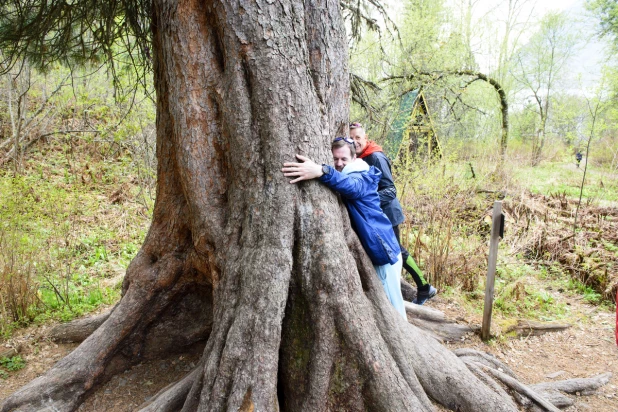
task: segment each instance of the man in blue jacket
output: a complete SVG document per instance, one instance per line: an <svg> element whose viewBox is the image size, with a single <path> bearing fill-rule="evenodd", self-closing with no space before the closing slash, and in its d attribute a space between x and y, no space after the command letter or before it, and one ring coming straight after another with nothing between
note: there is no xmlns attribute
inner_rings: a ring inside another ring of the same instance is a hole
<svg viewBox="0 0 618 412"><path fill-rule="evenodd" d="M378 187L378 192L380 199L380 204L382 209L390 221L398 241L400 242L400 235L399 226L404 220L402 208L397 198L397 192L393 179L391 169L391 162L384 153L382 147L368 139L362 124L358 123L350 123L350 137L355 143L357 155L368 164L379 170L382 174ZM413 258L405 248L400 244L403 261L403 267L412 277L417 286L417 296L413 303L421 305L437 294L437 289L428 283Z"/></svg>
<svg viewBox="0 0 618 412"><path fill-rule="evenodd" d="M324 184L340 194L348 210L352 226L372 262L389 300L404 319L407 319L401 291L400 280L402 261L399 244L389 220L380 207L380 200L377 189L381 174L378 170L357 158L353 140L346 137L339 137L334 140L331 147L335 167L327 165L318 165L308 158L300 155L295 155L302 163L285 163L282 170L287 177L296 177L290 183L317 178Z"/></svg>

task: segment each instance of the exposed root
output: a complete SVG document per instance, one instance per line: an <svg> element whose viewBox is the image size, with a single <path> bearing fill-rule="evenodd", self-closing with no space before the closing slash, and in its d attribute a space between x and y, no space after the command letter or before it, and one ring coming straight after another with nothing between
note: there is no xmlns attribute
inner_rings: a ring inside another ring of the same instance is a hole
<svg viewBox="0 0 618 412"><path fill-rule="evenodd" d="M152 412L175 411L181 410L189 392L195 381L199 378L203 365L200 363L194 370L179 381L171 384L161 390L148 401L143 404L139 407L140 412Z"/></svg>
<svg viewBox="0 0 618 412"><path fill-rule="evenodd" d="M546 382L533 385L525 385L520 382L512 370L492 355L488 353L466 348L452 350L474 373L487 383L487 379L482 377L490 375L516 392L513 396L524 407L535 409L540 407L544 410L554 410L572 405L573 401L560 392L570 393L591 394L602 386L608 383L612 375L611 373L602 374L589 378L581 378L552 382ZM550 403L554 409L549 408Z"/></svg>
<svg viewBox="0 0 618 412"><path fill-rule="evenodd" d="M526 396L548 411L553 412L559 412L559 409L536 392L529 387L523 384L519 381L500 371L484 365L479 365L483 370L488 372L496 378L512 389Z"/></svg>
<svg viewBox="0 0 618 412"><path fill-rule="evenodd" d="M484 383L505 399L508 399L512 396L494 379L486 373L472 360L468 357L459 357L473 373ZM515 399L520 403L521 403L519 399ZM528 399L521 397L524 399Z"/></svg>
<svg viewBox="0 0 618 412"><path fill-rule="evenodd" d="M444 323L448 321L444 313L436 309L424 306L418 305L405 301L404 300L405 309L407 314L413 318L425 320L438 323Z"/></svg>
<svg viewBox="0 0 618 412"><path fill-rule="evenodd" d="M599 388L607 384L613 375L610 371L606 373L597 375L590 378L578 378L552 382L544 382L530 386L535 390L542 391L560 391L568 393L574 393L578 392L585 395L594 393Z"/></svg>
<svg viewBox="0 0 618 412"><path fill-rule="evenodd" d="M515 373L507 366L501 362L495 357L489 353L467 348L459 348L452 351L459 357L463 357L468 358L477 362L501 371L514 378L517 379Z"/></svg>
<svg viewBox="0 0 618 412"><path fill-rule="evenodd" d="M400 282L401 289L402 295L405 301L409 302L413 302L417 295L417 289L408 283L402 278Z"/></svg>
<svg viewBox="0 0 618 412"><path fill-rule="evenodd" d="M460 341L468 334L474 333L480 330L480 326L471 326L458 324L454 321L447 319L443 312L430 308L413 304L408 302L404 302L406 311L408 315L409 322L422 329L440 342L449 341Z"/></svg>
<svg viewBox="0 0 618 412"><path fill-rule="evenodd" d="M83 341L95 331L100 326L106 321L112 311L110 311L97 315L54 326L47 334L47 337L54 341L64 343L78 343Z"/></svg>

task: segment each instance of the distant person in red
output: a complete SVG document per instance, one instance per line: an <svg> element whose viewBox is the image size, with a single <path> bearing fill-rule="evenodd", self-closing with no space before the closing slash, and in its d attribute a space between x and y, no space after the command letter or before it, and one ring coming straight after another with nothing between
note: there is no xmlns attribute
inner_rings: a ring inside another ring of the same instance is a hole
<svg viewBox="0 0 618 412"><path fill-rule="evenodd" d="M354 141L358 157L377 169L382 173L378 186L378 192L380 199L380 205L384 213L390 221L400 246L403 260L403 266L412 277L417 287L417 298L412 302L422 306L427 300L435 296L437 292L436 288L429 284L424 277L413 258L401 244L399 226L404 220L402 208L397 198L397 192L393 180L391 169L391 162L384 153L382 147L369 139L361 123L350 123L350 136Z"/></svg>

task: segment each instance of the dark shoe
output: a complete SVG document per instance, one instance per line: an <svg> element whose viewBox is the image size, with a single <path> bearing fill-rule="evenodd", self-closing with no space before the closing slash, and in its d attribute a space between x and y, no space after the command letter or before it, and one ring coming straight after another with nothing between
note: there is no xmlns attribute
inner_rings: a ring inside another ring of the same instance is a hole
<svg viewBox="0 0 618 412"><path fill-rule="evenodd" d="M422 305L428 300L435 296L437 293L437 289L434 287L430 285L429 290L427 291L419 291L416 298L413 302L414 303L418 305Z"/></svg>

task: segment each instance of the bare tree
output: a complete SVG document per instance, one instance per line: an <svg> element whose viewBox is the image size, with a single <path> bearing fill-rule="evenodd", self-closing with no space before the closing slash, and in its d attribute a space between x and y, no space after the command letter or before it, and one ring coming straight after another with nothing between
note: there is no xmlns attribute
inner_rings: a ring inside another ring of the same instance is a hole
<svg viewBox="0 0 618 412"><path fill-rule="evenodd" d="M31 65L25 60L21 60L3 75L6 85L6 104L11 126L11 138L7 139L0 143L0 150L4 150L5 154L0 160L0 165L12 160L14 172L18 174L22 165L24 153L35 141L45 135L44 133L36 133L40 127L49 117L53 109L51 103L53 98L61 89L67 85L70 75L65 76L57 81L50 93L45 86L40 99L29 99L29 94L33 85L33 76Z"/></svg>
<svg viewBox="0 0 618 412"><path fill-rule="evenodd" d="M529 92L536 105L538 117L538 126L533 140L532 155L532 164L537 165L540 161L545 142L551 97L557 82L562 74L566 64L575 51L576 39L569 20L564 13L550 13L542 19L540 30L531 37L530 41L515 55L516 63L512 73L516 80L526 92Z"/></svg>

